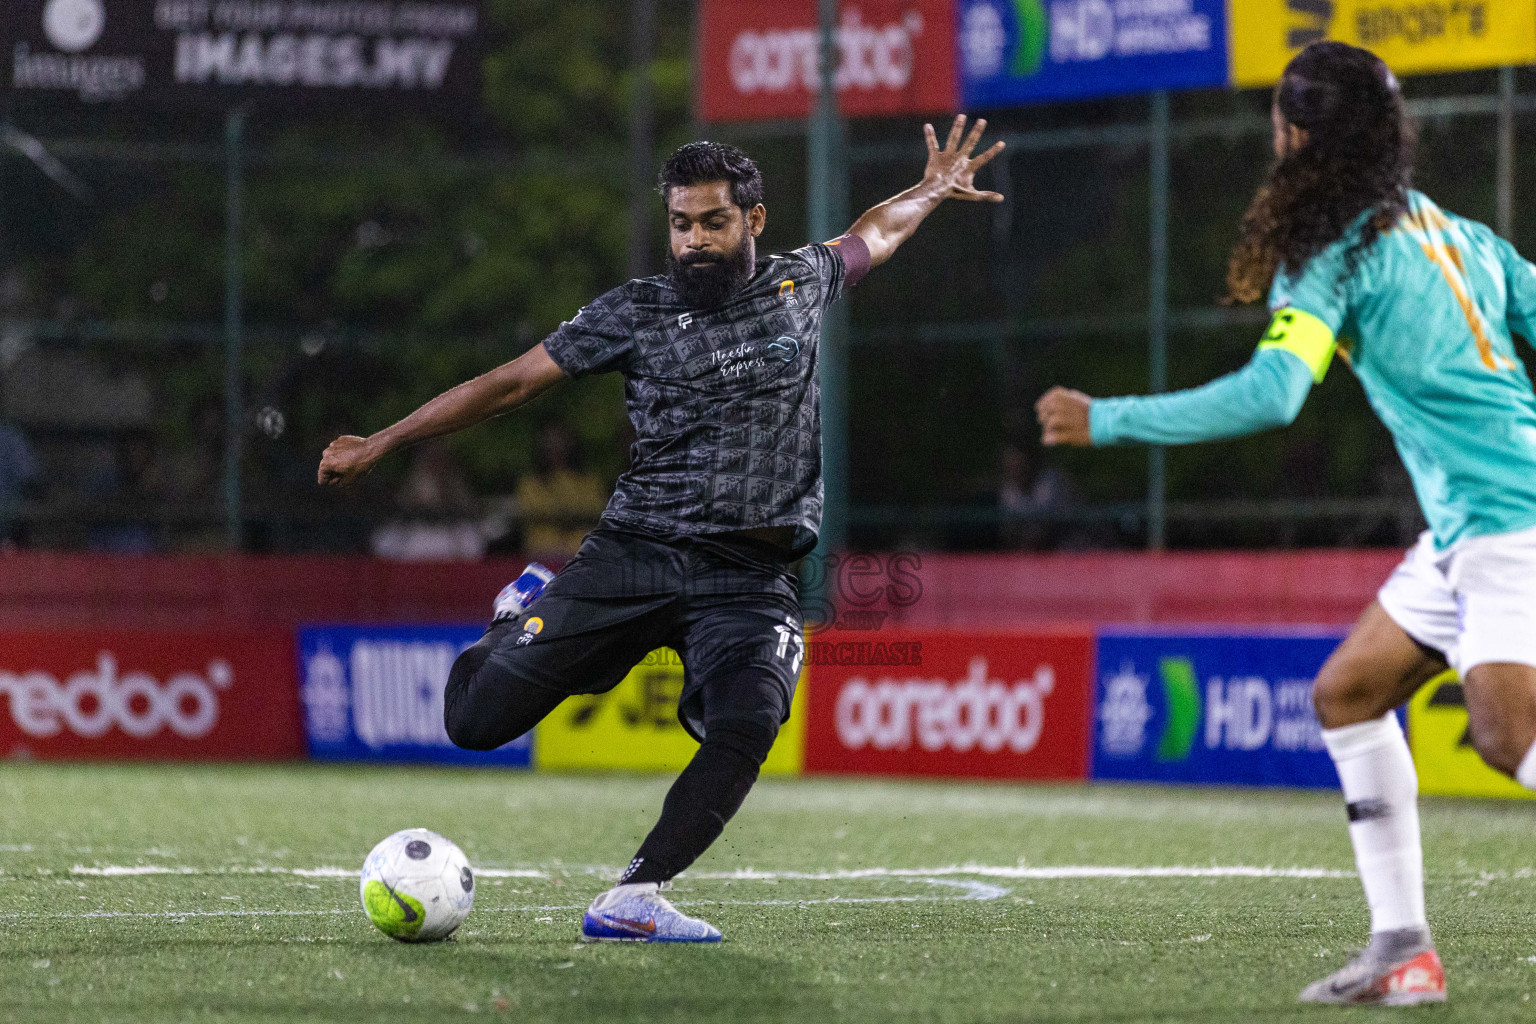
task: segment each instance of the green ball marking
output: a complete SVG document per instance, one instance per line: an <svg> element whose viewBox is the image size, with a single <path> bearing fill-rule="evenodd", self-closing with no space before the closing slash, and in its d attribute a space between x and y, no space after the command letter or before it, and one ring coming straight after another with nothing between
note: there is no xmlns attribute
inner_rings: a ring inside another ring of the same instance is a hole
<svg viewBox="0 0 1536 1024"><path fill-rule="evenodd" d="M425 911L421 902L408 895L392 889L381 881L374 879L367 882L364 891L365 910L372 923L387 935L401 941L413 941L425 923Z"/></svg>

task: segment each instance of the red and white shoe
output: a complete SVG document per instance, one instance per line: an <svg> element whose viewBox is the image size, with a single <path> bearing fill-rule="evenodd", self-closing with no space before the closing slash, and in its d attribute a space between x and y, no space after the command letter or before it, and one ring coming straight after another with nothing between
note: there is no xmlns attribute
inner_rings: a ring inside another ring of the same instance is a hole
<svg viewBox="0 0 1536 1024"><path fill-rule="evenodd" d="M1304 1002L1344 1005L1408 1006L1433 1002L1444 1002L1447 997L1444 973L1440 959L1433 948L1424 948L1405 958L1384 959L1368 949L1344 968L1310 986L1301 993L1300 1000Z"/></svg>

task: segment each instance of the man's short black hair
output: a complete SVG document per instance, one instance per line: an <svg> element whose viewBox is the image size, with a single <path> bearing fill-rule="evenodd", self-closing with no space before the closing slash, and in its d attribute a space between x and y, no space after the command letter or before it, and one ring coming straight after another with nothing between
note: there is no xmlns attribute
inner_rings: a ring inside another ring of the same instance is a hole
<svg viewBox="0 0 1536 1024"><path fill-rule="evenodd" d="M746 212L763 201L763 182L761 173L755 162L739 149L728 144L705 141L686 143L677 149L662 168L658 178L658 189L665 203L669 200L671 188L720 181L729 183L733 203Z"/></svg>

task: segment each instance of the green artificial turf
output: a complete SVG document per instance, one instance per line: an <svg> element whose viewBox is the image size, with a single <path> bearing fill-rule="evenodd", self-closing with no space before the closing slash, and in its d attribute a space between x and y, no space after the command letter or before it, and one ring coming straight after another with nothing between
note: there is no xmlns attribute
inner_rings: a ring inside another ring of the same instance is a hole
<svg viewBox="0 0 1536 1024"><path fill-rule="evenodd" d="M0 768L0 1019L20 1021L583 1021L1200 1021L1381 1020L1383 1011L1298 1007L1296 991L1338 966L1368 927L1336 793L765 779L723 838L671 895L724 930L720 947L580 946L574 941L582 907L615 876L653 822L669 780L657 777L577 776L364 767L61 766L14 763ZM1430 911L1452 990L1448 1007L1385 1013L1441 1021L1536 1021L1536 807L1523 803L1424 801ZM418 824L454 838L482 873L474 911L453 942L401 946L375 931L361 913L356 878L305 871L358 868L371 845L391 831ZM1015 878L981 870L1021 866L1238 866L1328 869L1331 877ZM102 874L147 865L179 874ZM914 869L907 875L860 874L865 869Z"/></svg>

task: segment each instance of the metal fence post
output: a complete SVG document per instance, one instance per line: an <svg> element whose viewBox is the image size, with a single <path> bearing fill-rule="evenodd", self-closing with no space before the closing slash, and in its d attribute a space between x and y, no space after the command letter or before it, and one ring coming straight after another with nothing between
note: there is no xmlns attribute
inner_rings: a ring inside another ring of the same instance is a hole
<svg viewBox="0 0 1536 1024"><path fill-rule="evenodd" d="M628 274L631 278L645 277L654 263L651 227L655 213L653 192L656 170L654 166L655 134L654 102L651 73L656 51L656 0L633 0L631 15L632 68L634 79L630 111L630 154L631 164L630 187Z"/></svg>
<svg viewBox="0 0 1536 1024"><path fill-rule="evenodd" d="M1168 241L1169 197L1169 96L1165 90L1153 93L1151 105L1149 191L1149 360L1150 392L1159 393L1167 389ZM1166 450L1159 445L1149 450L1147 506L1147 547L1159 551L1166 545Z"/></svg>
<svg viewBox="0 0 1536 1024"><path fill-rule="evenodd" d="M1515 88L1515 70L1512 66L1499 69L1499 98L1496 119L1496 205L1495 228L1499 235L1508 240L1513 240L1513 200L1515 165L1514 112Z"/></svg>
<svg viewBox="0 0 1536 1024"><path fill-rule="evenodd" d="M223 478L226 548L236 552L242 547L243 529L241 485L243 414L243 350L242 299L243 267L241 237L243 194L243 140L246 114L242 108L234 107L227 110L225 132L226 180L224 306L224 351L225 431Z"/></svg>
<svg viewBox="0 0 1536 1024"><path fill-rule="evenodd" d="M821 46L820 89L808 136L808 229L812 243L832 239L847 226L847 182L842 129L835 87L839 53L836 38L838 0L819 0ZM847 443L847 314L846 301L829 306L823 317L818 369L820 382L824 503L819 552L824 556L837 551L846 543L848 500Z"/></svg>

